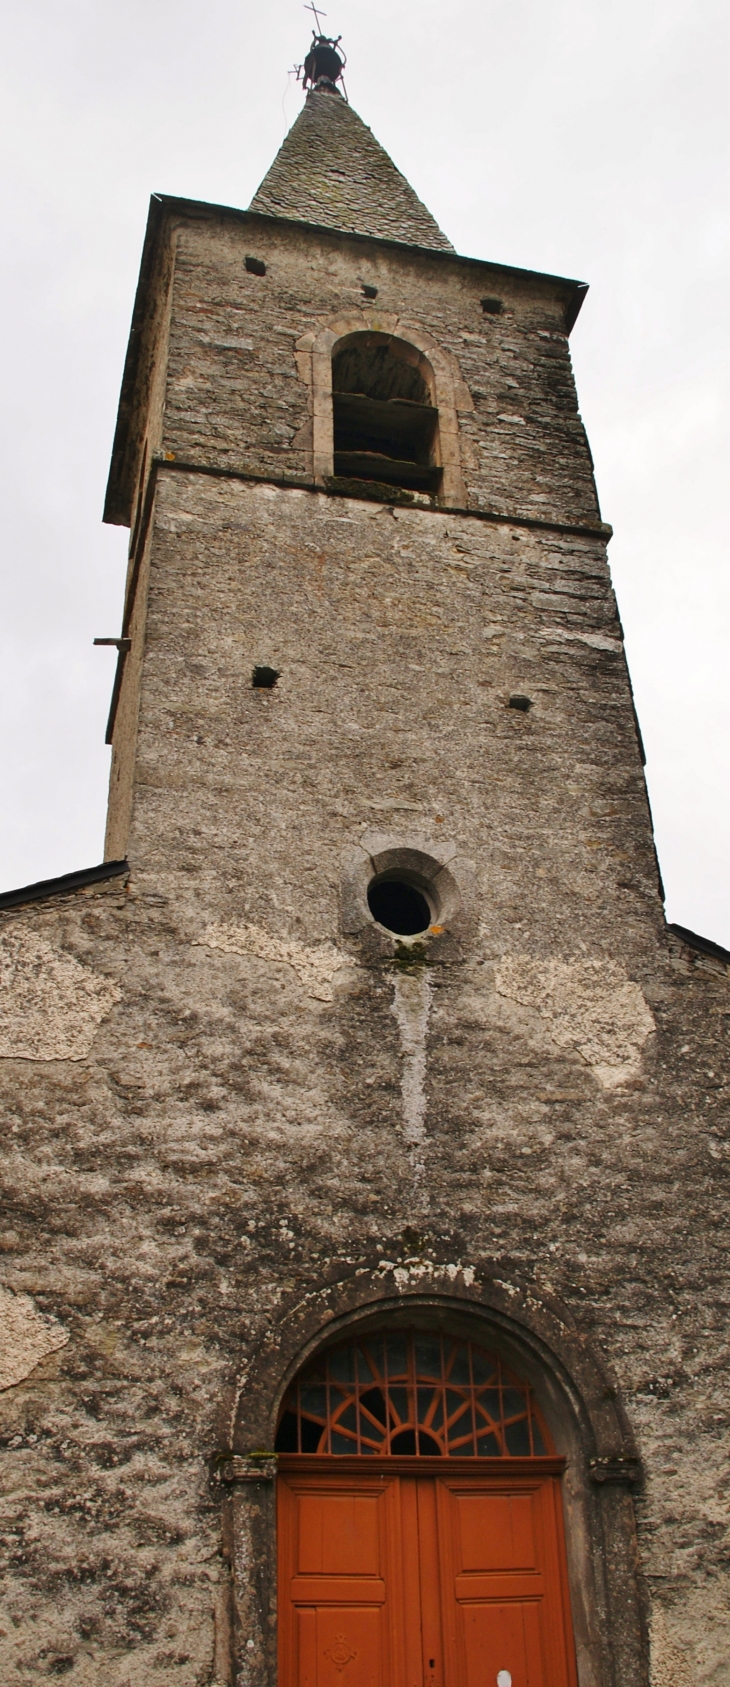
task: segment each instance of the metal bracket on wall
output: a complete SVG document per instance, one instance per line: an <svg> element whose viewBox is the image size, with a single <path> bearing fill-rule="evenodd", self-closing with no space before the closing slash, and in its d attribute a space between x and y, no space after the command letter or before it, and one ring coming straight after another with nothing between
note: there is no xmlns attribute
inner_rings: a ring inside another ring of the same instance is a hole
<svg viewBox="0 0 730 1687"><path fill-rule="evenodd" d="M131 648L131 638L126 636L108 638L104 637L94 639L94 645L116 647L118 655L117 665L114 682L105 739L107 746L113 743L113 729L119 697L123 672L127 654Z"/></svg>

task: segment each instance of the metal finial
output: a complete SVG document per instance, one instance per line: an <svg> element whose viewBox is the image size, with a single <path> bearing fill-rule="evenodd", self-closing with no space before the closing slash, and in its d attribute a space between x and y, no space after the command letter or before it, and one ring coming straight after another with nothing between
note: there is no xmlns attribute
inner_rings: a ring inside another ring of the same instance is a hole
<svg viewBox="0 0 730 1687"><path fill-rule="evenodd" d="M341 37L333 38L325 36L321 30L321 20L328 15L313 3L308 3L303 7L314 15L316 26L312 33L312 43L303 65L295 66L297 80L301 80L305 89L321 85L334 91L338 82L342 84L342 89L347 99L343 79L346 57L340 46Z"/></svg>

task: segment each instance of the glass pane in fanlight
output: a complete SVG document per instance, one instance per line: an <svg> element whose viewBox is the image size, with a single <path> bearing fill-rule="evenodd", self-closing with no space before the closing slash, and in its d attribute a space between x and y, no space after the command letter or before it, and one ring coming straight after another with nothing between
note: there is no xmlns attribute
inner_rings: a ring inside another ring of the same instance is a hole
<svg viewBox="0 0 730 1687"><path fill-rule="evenodd" d="M314 1422L303 1416L300 1421L301 1453L318 1453L327 1451L327 1430L319 1423Z"/></svg>
<svg viewBox="0 0 730 1687"><path fill-rule="evenodd" d="M411 1428L400 1430L391 1437L390 1452L395 1455L415 1455L417 1451L415 1430Z"/></svg>
<svg viewBox="0 0 730 1687"><path fill-rule="evenodd" d="M545 1455L547 1450L545 1444L544 1438L539 1425L533 1414L532 1419L533 1451L536 1456Z"/></svg>
<svg viewBox="0 0 730 1687"><path fill-rule="evenodd" d="M454 1431L449 1431L449 1454L454 1457L469 1457L474 1456L474 1441L471 1432L467 1435L462 1433L462 1425Z"/></svg>
<svg viewBox="0 0 730 1687"><path fill-rule="evenodd" d="M448 1368L448 1378L449 1382L465 1387L470 1387L470 1375L468 1350L463 1345L459 1345Z"/></svg>
<svg viewBox="0 0 730 1687"><path fill-rule="evenodd" d="M407 1366L407 1337L399 1335L389 1335L386 1339L386 1347L387 1369L389 1380L396 1378L401 1379L406 1377L408 1373Z"/></svg>
<svg viewBox="0 0 730 1687"><path fill-rule="evenodd" d="M419 1429L418 1434L418 1452L423 1457L442 1456L443 1451L440 1439L429 1430Z"/></svg>
<svg viewBox="0 0 730 1687"><path fill-rule="evenodd" d="M470 1427L464 1423L458 1429L449 1431L448 1451L451 1457L473 1456L473 1437Z"/></svg>
<svg viewBox="0 0 730 1687"><path fill-rule="evenodd" d="M502 1397L504 1418L508 1419L526 1412L526 1399L523 1391L508 1387L503 1389Z"/></svg>
<svg viewBox="0 0 730 1687"><path fill-rule="evenodd" d="M300 1401L301 1411L314 1416L321 1417L324 1421L327 1411L327 1395L325 1387L307 1387L301 1389Z"/></svg>
<svg viewBox="0 0 730 1687"><path fill-rule="evenodd" d="M446 1394L447 1418L449 1422L460 1425L460 1432L465 1433L467 1427L471 1422L471 1401L469 1397L451 1389L447 1389Z"/></svg>
<svg viewBox="0 0 730 1687"><path fill-rule="evenodd" d="M278 1428L275 1441L275 1451L280 1452L298 1452L298 1420L296 1414L290 1410L284 1410Z"/></svg>
<svg viewBox="0 0 730 1687"><path fill-rule="evenodd" d="M441 1377L441 1346L439 1338L417 1337L414 1344L415 1350L416 1373L418 1378L432 1378L439 1381Z"/></svg>
<svg viewBox="0 0 730 1687"><path fill-rule="evenodd" d="M485 1413L493 1422L499 1424L501 1417L500 1395L498 1389L484 1389L478 1396L476 1402L476 1411L477 1427L479 1429L481 1414Z"/></svg>
<svg viewBox="0 0 730 1687"><path fill-rule="evenodd" d="M384 1394L379 1388L371 1387L360 1392L360 1408L364 1421L375 1419L377 1423L385 1426L386 1420L386 1411Z"/></svg>
<svg viewBox="0 0 730 1687"><path fill-rule="evenodd" d="M505 1440L507 1452L512 1456L519 1457L530 1456L530 1445L529 1428L526 1418L521 1421L505 1425Z"/></svg>
<svg viewBox="0 0 730 1687"><path fill-rule="evenodd" d="M345 1409L337 1414L336 1421L337 1429L346 1428L356 1432L357 1427L356 1410L354 1402L351 1402Z"/></svg>
<svg viewBox="0 0 730 1687"><path fill-rule="evenodd" d="M330 1378L340 1383L353 1385L355 1377L355 1356L352 1346L332 1351L329 1355L329 1368Z"/></svg>
<svg viewBox="0 0 730 1687"><path fill-rule="evenodd" d="M441 1391L436 1391L432 1388L418 1388L418 1423L434 1429L441 1429L443 1422L443 1413Z"/></svg>
<svg viewBox="0 0 730 1687"><path fill-rule="evenodd" d="M331 1436L332 1453L336 1455L352 1455L357 1453L357 1444L355 1439L346 1436L333 1430Z"/></svg>
<svg viewBox="0 0 730 1687"><path fill-rule="evenodd" d="M390 1418L392 1428L396 1422L401 1423L408 1422L410 1416L408 1392L405 1388L390 1388L389 1395L391 1409Z"/></svg>
<svg viewBox="0 0 730 1687"><path fill-rule="evenodd" d="M376 1377L381 1377L383 1373L383 1342L372 1341L374 1342L363 1342L357 1351L356 1362L357 1379L362 1385L371 1381Z"/></svg>
<svg viewBox="0 0 730 1687"><path fill-rule="evenodd" d="M472 1367L475 1386L480 1386L496 1380L496 1366L493 1357L476 1348L472 1348Z"/></svg>
<svg viewBox="0 0 730 1687"><path fill-rule="evenodd" d="M497 1437L493 1434L479 1436L477 1440L477 1452L479 1457L496 1457L501 1456L501 1447Z"/></svg>

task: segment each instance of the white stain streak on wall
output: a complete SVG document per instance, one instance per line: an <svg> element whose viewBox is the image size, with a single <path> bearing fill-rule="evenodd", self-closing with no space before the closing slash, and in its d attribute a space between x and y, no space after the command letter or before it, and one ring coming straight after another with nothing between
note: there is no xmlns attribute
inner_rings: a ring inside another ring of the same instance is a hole
<svg viewBox="0 0 730 1687"><path fill-rule="evenodd" d="M560 1049L573 1049L590 1067L603 1088L611 1089L637 1075L641 1067L641 1050L656 1025L639 985L629 979L621 965L603 958L540 961L524 956L504 955L497 968L495 982L498 994L537 1012L545 1023L551 1039Z"/></svg>
<svg viewBox="0 0 730 1687"><path fill-rule="evenodd" d="M426 1042L432 994L428 971L420 968L412 972L396 974L392 1010L400 1031L403 1060L401 1086L405 1142L408 1146L415 1178L420 1179L424 1170L423 1147L425 1132L426 1097L425 1092L426 1062Z"/></svg>
<svg viewBox="0 0 730 1687"><path fill-rule="evenodd" d="M332 983L336 972L346 964L345 958L335 946L326 942L309 947L295 940L276 938L257 926L245 924L208 926L198 943L211 949L243 955L251 954L261 959L286 964L293 969L307 994L318 1000L330 1002L335 998Z"/></svg>
<svg viewBox="0 0 730 1687"><path fill-rule="evenodd" d="M70 1338L69 1333L58 1321L39 1312L32 1299L24 1294L16 1294L5 1288L0 1288L0 1391L14 1386L28 1377L38 1364L52 1353L66 1345Z"/></svg>
<svg viewBox="0 0 730 1687"><path fill-rule="evenodd" d="M0 1057L42 1061L83 1059L89 1056L98 1026L121 996L120 987L56 947L35 930L20 926L7 930L0 938Z"/></svg>

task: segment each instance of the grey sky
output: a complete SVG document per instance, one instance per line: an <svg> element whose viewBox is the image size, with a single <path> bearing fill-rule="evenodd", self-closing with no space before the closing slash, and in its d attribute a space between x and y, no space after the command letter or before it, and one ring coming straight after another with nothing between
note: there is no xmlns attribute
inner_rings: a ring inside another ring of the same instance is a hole
<svg viewBox="0 0 730 1687"><path fill-rule="evenodd" d="M730 236L727 202L730 14L717 0L465 0L447 5L430 0L329 0L327 28L344 36L349 97L462 253L586 279L592 287L571 341L581 404L595 459L603 515L617 529L610 554L648 761L647 771L670 917L730 946L729 656L730 580L725 509L728 475ZM305 53L311 20L297 0L271 0L259 9L229 0L26 0L2 6L3 112L2 506L3 606L0 672L0 888L18 885L101 860L109 751L102 744L113 674L113 654L92 647L93 636L119 632L127 534L101 525L100 516L149 194L152 189L245 207L300 106L301 94L286 70Z"/></svg>

